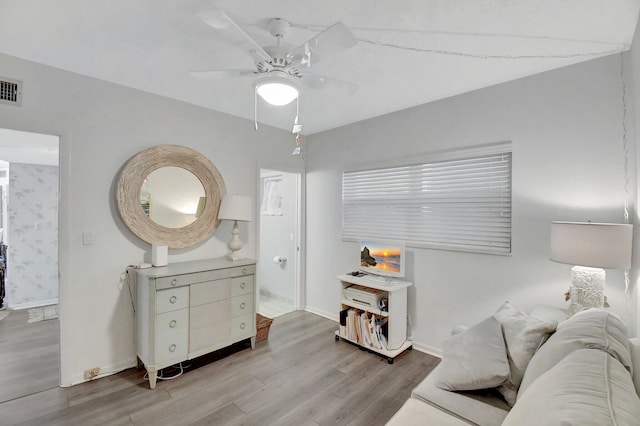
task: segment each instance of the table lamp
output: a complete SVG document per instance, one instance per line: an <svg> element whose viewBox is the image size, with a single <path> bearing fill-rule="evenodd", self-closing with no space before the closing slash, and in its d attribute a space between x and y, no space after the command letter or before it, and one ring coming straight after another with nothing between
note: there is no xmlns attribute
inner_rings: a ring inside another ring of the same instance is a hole
<svg viewBox="0 0 640 426"><path fill-rule="evenodd" d="M622 269L628 269L631 264L632 234L633 226L629 224L578 222L555 222L551 223L551 250L550 259L557 262L575 265L572 269L572 277L570 289L570 303L569 312L570 316L585 308L604 306L604 293L606 274L603 268Z"/></svg>
<svg viewBox="0 0 640 426"><path fill-rule="evenodd" d="M243 243L239 237L239 232L238 221L251 221L252 217L252 201L250 197L237 195L223 195L218 214L218 219L223 220L233 220L232 239L228 242L228 246L231 252L227 257L231 260L239 260L245 258L238 253L243 247Z"/></svg>

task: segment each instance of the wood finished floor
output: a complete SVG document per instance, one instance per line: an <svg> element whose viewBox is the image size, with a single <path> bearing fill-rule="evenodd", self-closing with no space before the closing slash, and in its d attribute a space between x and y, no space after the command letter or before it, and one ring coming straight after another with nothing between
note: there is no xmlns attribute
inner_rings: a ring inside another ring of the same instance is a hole
<svg viewBox="0 0 640 426"><path fill-rule="evenodd" d="M27 323L29 316L28 310L21 310L17 311L10 311L8 317L0 321L0 403L53 388L59 387L59 368L60 364L59 355L59 321L55 319L31 323ZM0 426L5 424L0 416Z"/></svg>
<svg viewBox="0 0 640 426"><path fill-rule="evenodd" d="M201 365L197 359L193 368L177 379L159 382L156 390L150 390L141 371L130 369L115 375L69 388L55 388L0 404L0 424L5 425L337 425L383 425L400 407L409 396L411 391L438 363L439 359L417 351L408 351L398 357L392 366L385 360L345 342L334 342L335 322L310 313L299 311L277 318L271 326L268 341L257 342L255 350L239 345L213 357L215 361Z"/></svg>

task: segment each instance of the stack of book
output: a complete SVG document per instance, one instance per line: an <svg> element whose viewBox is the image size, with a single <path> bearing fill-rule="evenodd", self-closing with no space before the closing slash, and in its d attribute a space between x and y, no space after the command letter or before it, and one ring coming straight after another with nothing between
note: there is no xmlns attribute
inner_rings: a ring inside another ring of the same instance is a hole
<svg viewBox="0 0 640 426"><path fill-rule="evenodd" d="M386 328L387 318L378 316L374 314L354 308L348 308L340 311L340 335L345 338L363 346L375 349L387 349L386 332Z"/></svg>

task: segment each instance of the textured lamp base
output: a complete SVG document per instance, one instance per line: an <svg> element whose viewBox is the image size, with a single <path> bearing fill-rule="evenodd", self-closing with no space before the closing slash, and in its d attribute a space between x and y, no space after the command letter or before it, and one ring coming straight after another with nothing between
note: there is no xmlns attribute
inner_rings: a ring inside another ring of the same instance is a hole
<svg viewBox="0 0 640 426"><path fill-rule="evenodd" d="M604 270L600 268L594 268L579 266L572 267L572 283L570 289L570 298L569 317L584 309L593 307L600 308L604 307L604 292L606 275Z"/></svg>
<svg viewBox="0 0 640 426"><path fill-rule="evenodd" d="M231 261L244 259L244 256L238 253L243 247L243 243L239 237L239 230L238 221L236 220L232 229L232 239L228 242L228 246L231 252L227 257Z"/></svg>

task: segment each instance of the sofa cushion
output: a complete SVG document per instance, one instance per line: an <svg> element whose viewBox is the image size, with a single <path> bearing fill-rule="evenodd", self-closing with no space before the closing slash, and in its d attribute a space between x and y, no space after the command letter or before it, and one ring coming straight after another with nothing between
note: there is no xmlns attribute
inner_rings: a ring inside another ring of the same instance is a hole
<svg viewBox="0 0 640 426"><path fill-rule="evenodd" d="M466 391L456 392L443 390L435 386L434 381L439 372L440 364L412 391L412 397L430 404L437 407L442 410L477 425L486 426L495 426L500 425L508 413L510 408L501 396L495 389L491 389L475 391Z"/></svg>
<svg viewBox="0 0 640 426"><path fill-rule="evenodd" d="M640 417L640 398L636 395L629 371L617 359L601 349L579 349L569 354L543 374L524 391L519 394L518 401L507 416L503 424L505 426L548 425L627 425L638 424Z"/></svg>
<svg viewBox="0 0 640 426"><path fill-rule="evenodd" d="M469 423L461 419L424 402L410 397L384 426L421 426L428 424L443 426L469 426Z"/></svg>
<svg viewBox="0 0 640 426"><path fill-rule="evenodd" d="M497 388L511 407L516 403L517 392L528 364L535 352L557 327L557 321L543 321L525 314L512 306L509 302L505 302L493 316L501 323L510 370L508 380Z"/></svg>
<svg viewBox="0 0 640 426"><path fill-rule="evenodd" d="M636 389L636 393L640 396L640 338L637 337L629 339L631 356L632 360L633 367L632 372L633 370L632 378Z"/></svg>
<svg viewBox="0 0 640 426"><path fill-rule="evenodd" d="M561 361L567 355L577 350L585 348L601 349L615 358L626 368L631 372L631 363L629 345L626 326L617 315L597 308L592 308L577 313L559 325L557 330L535 354L530 361L521 384L518 397L537 379Z"/></svg>
<svg viewBox="0 0 640 426"><path fill-rule="evenodd" d="M506 355L506 350L500 322L492 316L485 320L456 335L449 337L444 343L442 361L434 383L443 390L470 390L494 387L503 383L509 375L509 366Z"/></svg>

